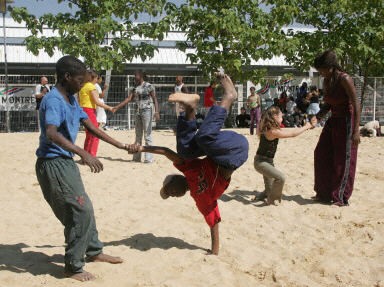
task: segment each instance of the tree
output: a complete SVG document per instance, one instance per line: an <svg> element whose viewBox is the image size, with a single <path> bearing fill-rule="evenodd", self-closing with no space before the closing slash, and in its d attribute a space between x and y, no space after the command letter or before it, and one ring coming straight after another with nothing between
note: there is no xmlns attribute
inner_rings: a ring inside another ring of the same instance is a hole
<svg viewBox="0 0 384 287"><path fill-rule="evenodd" d="M75 13L46 14L38 18L28 12L26 8L13 8L10 15L18 22L25 21L27 28L33 34L26 38L27 49L37 56L41 48L50 55L57 49L67 54L84 57L87 65L96 69L120 69L126 61L130 61L135 57L140 57L144 60L154 54L156 47L145 42L134 45L131 40L136 35L161 40L169 29L170 22L168 16L163 17L162 22L152 23L135 23L140 13L146 14L155 17L162 15L166 4L166 0L148 0L144 1L122 0L58 0L58 3L67 2L69 7L75 10ZM43 27L51 28L57 34L53 36L44 35Z"/></svg>
<svg viewBox="0 0 384 287"><path fill-rule="evenodd" d="M179 49L186 52L188 58L192 63L197 64L199 68L204 74L209 76L211 72L221 67L236 80L252 80L256 81L265 74L264 70L250 69L251 61L256 60L270 58L275 55L279 55L284 45L285 37L281 32L280 26L274 20L271 15L260 7L258 0L229 0L221 1L199 0L190 0L178 7L174 5L168 5L168 14L172 19L176 28L186 33L186 40L178 43Z"/></svg>
<svg viewBox="0 0 384 287"><path fill-rule="evenodd" d="M190 61L198 66L205 75L209 76L211 72L222 66L235 80L243 80L250 79L256 81L266 72L262 70L250 69L251 60L256 60L270 58L275 55L279 55L284 47L285 35L281 33L281 27L274 21L273 17L259 6L259 0L231 0L221 1L199 0L187 0L181 5L176 5L172 1L158 0L135 1L131 0L58 0L58 2L67 2L69 6L74 8L75 13L46 14L39 18L32 15L24 8L14 8L11 15L18 22L25 21L27 28L31 31L32 35L26 38L27 49L36 55L42 49L51 56L57 48L66 54L77 56L83 56L88 65L97 69L121 68L122 64L138 56L144 60L148 57L152 57L157 47L144 42L135 46L131 40L135 36L139 36L162 40L165 35L171 28L186 32L186 41L179 42L178 46L182 51L186 51ZM141 12L159 19L152 23L133 23ZM48 27L58 34L54 36L47 36L43 34L43 27Z"/></svg>
<svg viewBox="0 0 384 287"><path fill-rule="evenodd" d="M361 100L361 108L365 99L364 93L368 77L384 71L384 2L380 0L356 0L352 1L344 0L335 1L327 0L268 0L268 4L272 4L271 14L282 26L295 22L316 28L314 32L299 32L289 29L287 33L288 38L284 53L289 63L302 70L308 70L317 54L328 49L332 49L338 54L342 67L352 74L358 75L364 78ZM287 10L292 12L287 15Z"/></svg>

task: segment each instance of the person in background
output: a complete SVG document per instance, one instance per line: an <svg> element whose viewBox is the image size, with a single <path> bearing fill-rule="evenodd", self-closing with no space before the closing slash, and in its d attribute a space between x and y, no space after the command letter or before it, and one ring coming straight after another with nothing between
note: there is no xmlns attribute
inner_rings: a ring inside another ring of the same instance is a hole
<svg viewBox="0 0 384 287"><path fill-rule="evenodd" d="M307 115L315 115L320 111L319 98L319 91L316 86L312 86L310 87L309 100L309 105L306 111Z"/></svg>
<svg viewBox="0 0 384 287"><path fill-rule="evenodd" d="M308 86L307 82L303 82L301 86L298 90L297 92L296 103L297 105L301 110L304 114L306 112L306 108L303 110L302 104L303 106L303 101L308 92Z"/></svg>
<svg viewBox="0 0 384 287"><path fill-rule="evenodd" d="M240 114L236 116L236 126L239 128L248 128L251 120L250 115L246 113L246 109L243 107L241 107L241 112Z"/></svg>
<svg viewBox="0 0 384 287"><path fill-rule="evenodd" d="M279 106L280 110L284 113L286 113L286 105L289 99L288 98L286 91L283 91L280 95L279 102Z"/></svg>
<svg viewBox="0 0 384 287"><path fill-rule="evenodd" d="M38 84L35 88L35 94L37 117L37 123L38 129L40 132L40 125L39 110L40 104L43 98L50 90L47 77L43 76L40 79L40 84Z"/></svg>
<svg viewBox="0 0 384 287"><path fill-rule="evenodd" d="M152 121L154 118L157 122L160 118L159 111L159 107L157 99L155 92L155 87L151 84L145 81L144 80L144 73L141 71L135 71L135 88L131 89L127 98L115 107L114 111L118 110L127 104L131 101L135 101L137 108L135 119L135 127L136 139L135 143L141 146L143 135L145 140L145 145L152 146ZM151 153L145 153L144 163L153 163L153 157ZM141 152L133 154L133 161L137 162L141 162ZM152 101L154 105L155 111L153 114Z"/></svg>
<svg viewBox="0 0 384 287"><path fill-rule="evenodd" d="M107 117L105 110L105 109L99 106L97 106L96 109L96 114L98 125L101 129L102 128L106 125ZM101 75L98 75L98 79L96 84L95 85L96 88L99 95L99 99L103 104L105 103L104 100L105 94L108 89L108 85L106 84L105 83L103 88L102 90L101 85L103 80Z"/></svg>
<svg viewBox="0 0 384 287"><path fill-rule="evenodd" d="M204 96L204 107L207 113L210 108L217 103L216 102L214 95L214 92L216 88L217 84L215 80L213 80L209 83L211 84L205 89Z"/></svg>
<svg viewBox="0 0 384 287"><path fill-rule="evenodd" d="M256 92L255 86L250 88L250 93L251 93L247 100L247 105L249 109L250 107L250 119L251 117L250 126L250 134L253 135L254 133L255 124L258 128L261 116L261 99L260 97Z"/></svg>
<svg viewBox="0 0 384 287"><path fill-rule="evenodd" d="M378 137L382 136L381 130L381 126L379 121L375 120L376 121L371 121L366 123L360 130L360 134L363 136L374 137Z"/></svg>
<svg viewBox="0 0 384 287"><path fill-rule="evenodd" d="M40 84L38 84L35 88L36 109L37 110L39 110L40 104L43 98L50 90L47 77L43 76L40 79Z"/></svg>
<svg viewBox="0 0 384 287"><path fill-rule="evenodd" d="M288 101L286 105L286 113L289 117L290 116L294 113L294 109L296 106L296 104L293 97L294 96L290 96L288 99Z"/></svg>
<svg viewBox="0 0 384 287"><path fill-rule="evenodd" d="M100 101L98 92L95 86L98 80L98 74L93 70L88 70L86 74L86 82L81 89L79 93L79 103L88 117L95 127L99 126L97 121L96 114L96 107L98 106L109 111L113 112L113 107L107 105ZM84 149L88 152L93 156L96 156L98 149L99 142L99 138L95 136L86 128L86 136L84 144Z"/></svg>
<svg viewBox="0 0 384 287"><path fill-rule="evenodd" d="M188 88L187 87L184 83L183 80L183 76L180 76L180 75L176 77L176 80L174 89L175 93L184 93L188 94L189 92ZM184 111L184 110L183 106L179 103L175 103L175 110L176 116L177 118L180 114L180 113Z"/></svg>

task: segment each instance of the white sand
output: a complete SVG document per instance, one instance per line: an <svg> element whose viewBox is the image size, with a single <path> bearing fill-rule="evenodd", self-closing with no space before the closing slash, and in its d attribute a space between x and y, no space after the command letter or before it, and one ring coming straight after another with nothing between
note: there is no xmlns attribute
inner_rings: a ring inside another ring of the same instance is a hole
<svg viewBox="0 0 384 287"><path fill-rule="evenodd" d="M321 130L317 129L294 139L281 140L276 158L276 164L287 176L283 202L278 206L263 206L259 203L250 202L254 190L263 191L262 177L253 169L253 158L259 140L255 137L246 136L250 142L249 161L234 174L231 185L219 203L223 221L220 226L221 248L219 257L206 256L204 250L210 247L209 229L189 194L183 198L162 200L158 194L164 176L177 170L164 158L156 156L154 164L148 165L130 162L131 156L104 143L100 143L99 154L105 170L99 174L92 174L86 166L79 166L86 189L93 202L100 238L105 244L105 252L122 257L126 261L120 265L90 263L84 268L98 276L95 281L81 284L89 286L312 286L384 286L384 168L384 138L363 138L359 153L355 190L348 207L343 208L313 203L310 199L313 194L313 151ZM34 165L38 137L38 133L0 134L1 150L0 207L2 211L0 223L0 287L25 286L80 286L78 282L63 277L63 263L64 243L63 228L44 200L35 176ZM154 144L175 148L175 139L171 131L154 131ZM133 142L134 135L133 131L108 132L116 138L128 143ZM79 135L78 144L83 145L84 133ZM244 135L248 130L240 130Z"/></svg>

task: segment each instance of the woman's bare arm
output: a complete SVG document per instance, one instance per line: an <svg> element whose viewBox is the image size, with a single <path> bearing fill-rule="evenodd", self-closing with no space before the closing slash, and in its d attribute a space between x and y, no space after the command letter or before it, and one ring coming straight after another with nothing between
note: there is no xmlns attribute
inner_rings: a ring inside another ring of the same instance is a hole
<svg viewBox="0 0 384 287"><path fill-rule="evenodd" d="M357 97L356 92L352 78L350 76L346 76L341 79L341 83L346 92L353 107L354 111L354 129L352 137L354 137L352 139L355 145L359 144L360 142L360 132L359 128L360 124L360 105L359 105Z"/></svg>
<svg viewBox="0 0 384 287"><path fill-rule="evenodd" d="M129 96L116 106L114 107L114 111L116 111L128 104L129 102L133 100L134 96L134 94L132 91L129 95Z"/></svg>
<svg viewBox="0 0 384 287"><path fill-rule="evenodd" d="M101 102L99 98L99 94L98 94L97 90L92 90L91 92L91 96L96 105L110 111L112 111L112 107Z"/></svg>
<svg viewBox="0 0 384 287"><path fill-rule="evenodd" d="M264 133L266 134L265 135L268 140L273 140L277 138L286 138L295 137L301 134L307 130L313 128L312 124L308 122L302 127L296 128L272 129L268 131Z"/></svg>

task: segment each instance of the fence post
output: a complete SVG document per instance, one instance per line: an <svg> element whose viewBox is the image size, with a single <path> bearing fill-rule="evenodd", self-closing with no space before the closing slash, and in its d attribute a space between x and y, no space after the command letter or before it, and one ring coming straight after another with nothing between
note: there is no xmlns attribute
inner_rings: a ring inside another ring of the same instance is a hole
<svg viewBox="0 0 384 287"><path fill-rule="evenodd" d="M6 40L6 30L5 21L6 9L3 11L3 33L4 53L4 58L5 78L5 83L6 103L6 130L8 134L11 130L10 129L10 123L9 104L8 84L8 73L7 58L7 54L6 49L7 51ZM5 8L6 8L6 1L5 3Z"/></svg>
<svg viewBox="0 0 384 287"><path fill-rule="evenodd" d="M108 86L108 88L105 92L104 99L105 102L107 102L108 94L110 86L111 78L111 71L113 70L109 69L107 71L106 69L105 84L109 85Z"/></svg>
<svg viewBox="0 0 384 287"><path fill-rule="evenodd" d="M377 90L377 86L376 84L377 78L374 78L374 88L373 103L373 121L377 120L376 119L376 104Z"/></svg>
<svg viewBox="0 0 384 287"><path fill-rule="evenodd" d="M128 106L128 112L127 110L128 120L128 130L131 130L131 113L130 104L126 105Z"/></svg>

